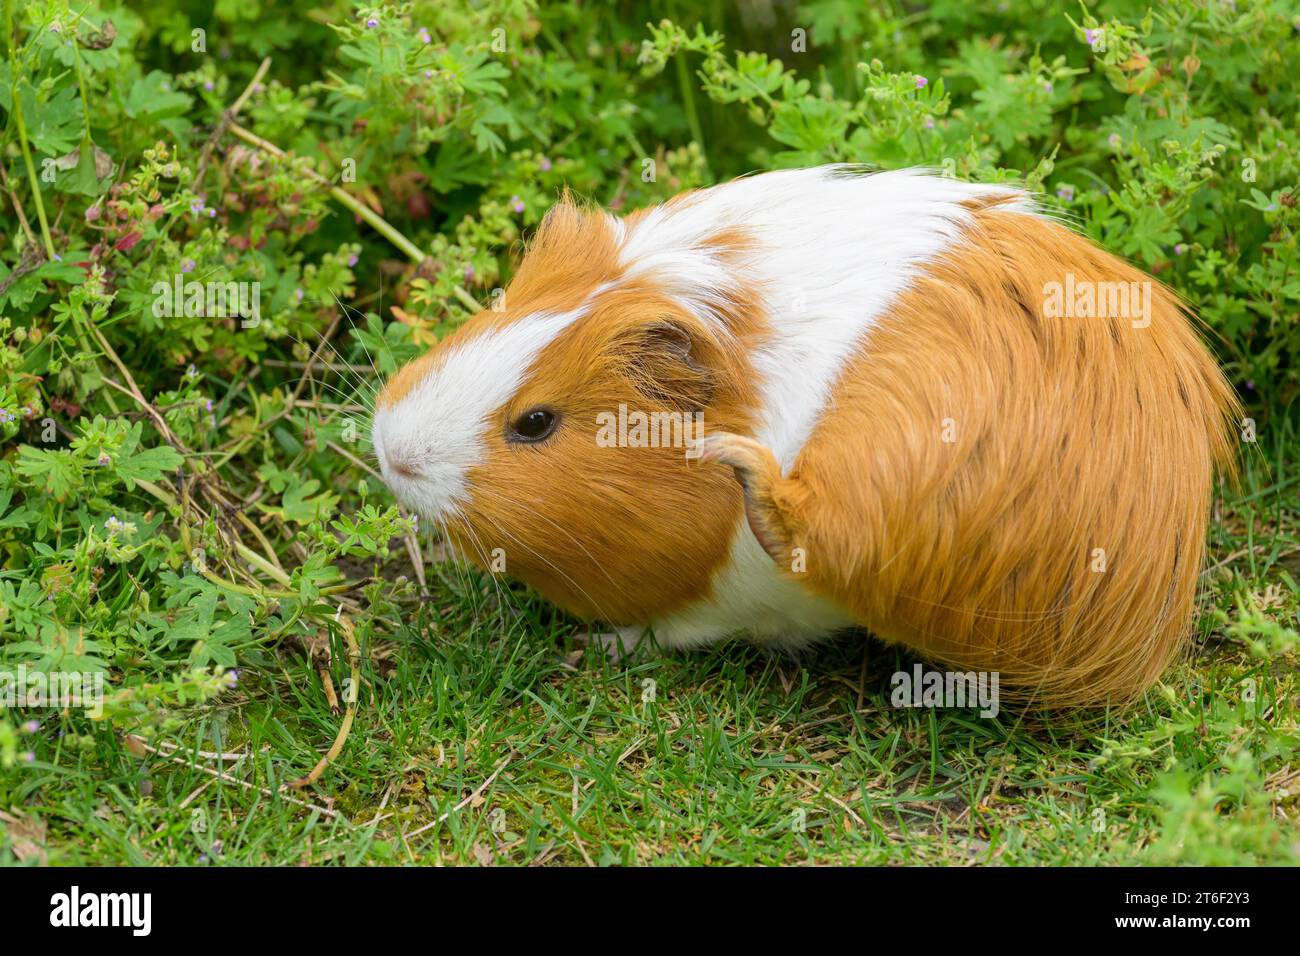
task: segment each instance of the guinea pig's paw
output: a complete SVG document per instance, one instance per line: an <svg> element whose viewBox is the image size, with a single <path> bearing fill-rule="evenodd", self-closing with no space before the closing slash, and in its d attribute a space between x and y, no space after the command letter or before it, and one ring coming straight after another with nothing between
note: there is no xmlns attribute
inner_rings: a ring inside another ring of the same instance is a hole
<svg viewBox="0 0 1300 956"><path fill-rule="evenodd" d="M732 468L743 492L746 519L756 539L774 561L782 562L788 550L788 534L784 517L780 512L774 493L775 485L782 480L780 467L773 454L766 446L750 438L720 431L702 439L701 460L723 464Z"/></svg>
<svg viewBox="0 0 1300 956"><path fill-rule="evenodd" d="M779 476L779 471L773 455L764 445L750 438L727 432L716 432L701 439L699 460L703 462L714 462L729 466L735 470L737 479L746 490L755 488L762 482Z"/></svg>

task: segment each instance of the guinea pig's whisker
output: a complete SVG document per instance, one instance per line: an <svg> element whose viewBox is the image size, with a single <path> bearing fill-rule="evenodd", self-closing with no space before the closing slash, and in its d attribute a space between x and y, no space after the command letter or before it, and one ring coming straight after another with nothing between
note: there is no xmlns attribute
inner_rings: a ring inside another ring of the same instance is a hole
<svg viewBox="0 0 1300 956"><path fill-rule="evenodd" d="M539 513L530 513L529 519L539 518L564 535L580 549L593 565L600 569L602 573L613 587L623 594L623 589L607 570L572 532L548 517ZM479 488L477 493L496 501L507 507L511 506L514 502L490 490Z"/></svg>
<svg viewBox="0 0 1300 956"><path fill-rule="evenodd" d="M434 562L435 570L444 586L449 588L455 594L462 595L471 593L470 577L462 555L457 554L451 561ZM455 581L451 585L447 582L444 571L449 566ZM444 542L449 540L445 525L439 522L438 527L441 532ZM474 615L476 621L480 610L476 601L471 597ZM433 529L430 527L430 553L432 553L432 537Z"/></svg>
<svg viewBox="0 0 1300 956"><path fill-rule="evenodd" d="M589 602L600 614L602 618L607 621L612 620L603 606L594 600L590 594L570 576L552 562L494 521L488 519L496 531L510 539L522 549L536 558L554 571L565 580ZM607 570L603 568L576 538L570 535L571 539L582 549L596 566L600 567L602 571L620 593L624 590L618 586L609 575ZM555 525L560 531L565 530Z"/></svg>
<svg viewBox="0 0 1300 956"><path fill-rule="evenodd" d="M361 346L364 351L374 373L374 378L378 378L381 374L370 351L363 338L358 333L356 324L353 320L351 312L355 311L360 315L365 315L358 310L346 306L331 289L331 294L335 301L342 311L352 330L353 337ZM382 316L382 274L379 307L379 311ZM380 339L382 343L384 339L381 333Z"/></svg>
<svg viewBox="0 0 1300 956"><path fill-rule="evenodd" d="M365 410L367 417L372 416L376 393L375 386L360 375L331 342L326 341L322 335L317 332L318 343L313 355L327 349L334 360L326 370L336 371L342 381L352 389L347 396L348 401L355 401ZM314 377L314 368L308 367L305 374L313 374L313 381L322 386L333 389L335 393L342 396L346 393L322 379ZM309 347L305 341L295 336L295 340L305 347ZM364 427L369 431L369 420Z"/></svg>
<svg viewBox="0 0 1300 956"><path fill-rule="evenodd" d="M383 310L384 279L382 271L380 273L380 283L378 309L379 314L382 316ZM385 337L380 336L380 344L384 349L387 357L391 362L394 358L394 354ZM376 377L378 377L378 371L376 368Z"/></svg>
<svg viewBox="0 0 1300 956"><path fill-rule="evenodd" d="M365 406L355 403L355 395L344 391L327 382L318 381L314 383L321 388L333 393L339 400L339 407L331 410L329 415L323 416L325 421L331 421L340 414L353 421L356 426L355 432L359 435L369 435L373 417L371 410ZM285 382L277 383L276 387L281 387L290 383L287 379Z"/></svg>
<svg viewBox="0 0 1300 956"><path fill-rule="evenodd" d="M334 344L326 340L320 332L316 332L317 342L313 355L327 350L334 360L330 369L337 372L342 380L352 388L356 397L372 410L378 393L378 387L373 380L375 376L365 377L342 355ZM334 294L334 299L355 333L355 325L351 320L346 306ZM374 364L363 341L354 335L354 339L367 353L367 358L373 370ZM311 348L306 341L290 333L291 337L306 348ZM309 374L315 370L309 366L306 372Z"/></svg>
<svg viewBox="0 0 1300 956"><path fill-rule="evenodd" d="M530 514L529 519L540 518L570 539L603 574L617 593L624 594L625 590L609 573L607 569L591 554L578 538L553 520L539 514ZM581 591L590 600L590 596L574 581L551 562L516 538L516 542L563 576L577 589ZM509 507L511 502L500 495L494 499ZM507 533L504 528L497 527L503 533ZM604 614L603 608L597 608ZM593 606L597 603L592 601ZM491 494L480 491L480 493Z"/></svg>
<svg viewBox="0 0 1300 956"><path fill-rule="evenodd" d="M497 532L512 540L522 549L535 557L553 570L563 578L587 600L600 614L602 619L609 620L608 614L604 608L592 598L590 594L560 568L503 528L492 522Z"/></svg>
<svg viewBox="0 0 1300 956"><path fill-rule="evenodd" d="M471 526L465 523L465 533L470 545L485 566L490 567L490 561L487 553L478 537ZM471 586L472 582L467 571L465 580L467 590L471 591L475 590ZM475 606L476 615L482 606ZM493 586L498 587L497 582L493 578ZM447 526L444 522L441 526L445 531Z"/></svg>
<svg viewBox="0 0 1300 956"><path fill-rule="evenodd" d="M338 352L337 348L329 343L325 343L327 347L337 360L340 377L351 386L360 399L365 399L368 407L373 409L378 393L378 388L373 381L366 378L348 361Z"/></svg>
<svg viewBox="0 0 1300 956"><path fill-rule="evenodd" d="M497 594L499 608L511 608L511 600L514 596L510 593L508 588L503 588L496 574L490 570L491 566L490 554L482 543L480 538L469 523L465 522L466 531L470 537L475 548L483 562L484 567L488 569L487 573ZM516 611L522 611L522 606L517 601L513 606Z"/></svg>
<svg viewBox="0 0 1300 956"><path fill-rule="evenodd" d="M330 294L339 308L342 315L348 322L354 340L360 343L369 358L369 352L363 341L357 335L358 328L356 322L354 321L352 313L356 313L364 318L365 313L358 309L343 302L333 290L330 290ZM376 370L372 360L372 369ZM380 307L382 310L382 303Z"/></svg>
<svg viewBox="0 0 1300 956"><path fill-rule="evenodd" d="M368 406L357 401L358 397L354 391L349 392L331 383L318 380L315 384L321 388L326 389L337 398L342 406L347 406L360 412L368 419L372 416L372 409ZM282 385L289 384L287 382L277 384Z"/></svg>
<svg viewBox="0 0 1300 956"><path fill-rule="evenodd" d="M326 348L336 361L332 363L335 368L326 368L330 371L337 371L344 382L352 386L356 397L363 397L368 393L372 400L368 406L373 406L373 387L353 371L350 364L346 361L333 344L326 341L321 333L317 332L318 343L314 349L303 339L289 332L290 337L305 348L311 349L314 356ZM310 360L304 371L304 376L311 376L316 383L326 384L314 375L315 370ZM351 381L348 377L349 373L354 377Z"/></svg>
<svg viewBox="0 0 1300 956"><path fill-rule="evenodd" d="M431 562L438 571L439 577L443 577L442 570L449 567L456 580L452 589L455 594L468 594L471 590L469 576L465 566L464 556L457 551L451 555L451 560ZM439 521L434 523L444 543L450 544L451 540L445 522ZM433 555L433 527L429 527L429 553ZM477 615L479 609L476 605L473 612Z"/></svg>

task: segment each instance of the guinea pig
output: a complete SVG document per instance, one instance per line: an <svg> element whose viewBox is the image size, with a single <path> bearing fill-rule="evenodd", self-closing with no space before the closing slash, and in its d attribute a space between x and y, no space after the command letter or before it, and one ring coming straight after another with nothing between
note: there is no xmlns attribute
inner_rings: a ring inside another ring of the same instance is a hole
<svg viewBox="0 0 1300 956"><path fill-rule="evenodd" d="M387 381L376 402L372 442L384 478L403 507L437 523L458 549L484 568L506 571L572 614L613 625L627 642L650 630L661 647L686 649L740 634L769 646L796 649L855 625L953 669L998 672L1003 696L1053 708L1129 703L1159 678L1190 632L1215 473L1231 470L1237 400L1175 293L1038 210L1025 192L1007 186L970 184L916 170L867 173L852 166L768 172L685 194L622 218L563 200L545 216L499 306L479 313Z"/></svg>

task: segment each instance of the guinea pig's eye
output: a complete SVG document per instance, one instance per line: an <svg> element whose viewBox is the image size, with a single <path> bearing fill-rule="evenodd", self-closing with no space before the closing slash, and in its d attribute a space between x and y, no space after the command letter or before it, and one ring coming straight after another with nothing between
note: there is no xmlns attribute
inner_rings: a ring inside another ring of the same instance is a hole
<svg viewBox="0 0 1300 956"><path fill-rule="evenodd" d="M539 441L549 436L555 428L557 417L552 411L544 408L534 408L523 413L513 424L511 437L517 440L531 442Z"/></svg>

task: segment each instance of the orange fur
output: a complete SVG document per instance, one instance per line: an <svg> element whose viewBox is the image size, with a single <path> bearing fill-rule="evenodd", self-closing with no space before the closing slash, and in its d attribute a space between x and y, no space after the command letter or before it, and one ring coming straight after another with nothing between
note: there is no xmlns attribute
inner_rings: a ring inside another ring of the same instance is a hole
<svg viewBox="0 0 1300 956"><path fill-rule="evenodd" d="M588 303L589 311L537 357L525 386L495 417L486 439L486 460L469 474L474 500L463 516L446 522L456 547L482 567L491 567L494 548L507 553L507 571L575 614L616 624L635 624L707 596L716 569L726 560L731 534L742 512L734 481L720 468L703 475L680 447L599 447L597 414L617 411L620 403L639 410L707 410L707 428L748 429L756 398L747 353L762 341L766 324L756 298L739 300L723 318L733 334L721 336L660 292L649 279L626 280L596 296L598 288L621 277L611 227L604 213L584 211L564 201L549 212L505 295L506 310L481 312L427 354L406 366L387 384L379 402L394 405L459 342L544 311L564 312ZM507 442L507 425L535 405L555 409L561 425L542 447ZM735 229L719 232L711 241L724 256L743 253L747 236Z"/></svg>
<svg viewBox="0 0 1300 956"><path fill-rule="evenodd" d="M1172 291L1055 223L999 210L995 204L977 204L966 240L930 267L871 333L837 384L832 403L785 478L767 449L740 436L716 436L706 457L732 465L745 488L750 524L775 561L789 569L793 548L803 549L807 572L793 576L844 607L875 633L959 669L1000 671L1004 693L1051 707L1128 702L1157 680L1188 633L1202 560L1214 470L1231 468L1234 455L1227 421L1241 412L1236 399ZM1044 318L1045 284L1064 281L1067 270L1080 282L1151 282L1151 325L1135 329L1128 318Z"/></svg>
<svg viewBox="0 0 1300 956"><path fill-rule="evenodd" d="M450 347L487 330L538 312L562 312L579 306L601 283L618 277L618 249L610 223L603 214L587 212L572 204L567 195L543 219L530 249L505 292L505 308L483 310L424 355L407 364L386 383L378 398L380 406L392 406L406 397L415 385L438 366Z"/></svg>
<svg viewBox="0 0 1300 956"><path fill-rule="evenodd" d="M500 546L510 555L508 573L530 584L558 605L585 618L620 624L637 623L705 596L715 570L725 561L731 530L741 514L734 483L722 470L702 475L680 448L599 447L596 440L598 414L616 411L620 403L640 409L696 408L697 385L687 373L676 391L662 391L674 355L659 358L655 344L643 344L648 321L669 322L696 335L692 349L701 365L717 369L721 354L687 315L641 291L613 294L589 317L580 321L539 356L536 375L503 411L500 429L488 435L487 461L470 473L476 503L465 522L452 522L448 528L468 552ZM564 417L545 447L519 447L504 440L504 425L526 409L539 405L553 407ZM724 375L712 383L708 420L746 429L745 379ZM651 371L644 367L647 361L662 363Z"/></svg>
<svg viewBox="0 0 1300 956"><path fill-rule="evenodd" d="M389 381L379 403L396 404L460 342L543 312L586 311L538 355L522 388L489 422L484 459L468 476L473 501L446 526L461 550L486 567L496 547L508 554L508 571L573 613L617 624L653 621L709 597L742 510L760 543L789 575L881 636L957 668L999 671L1004 693L1052 707L1128 702L1158 678L1187 635L1202 556L1214 469L1229 469L1234 455L1226 420L1239 414L1238 403L1173 292L1055 223L1010 211L996 198L967 203L973 219L963 239L925 269L868 334L840 376L830 403L786 476L768 450L753 440L758 387L750 359L772 332L758 287L718 305L721 332L658 288L652 275L626 275L610 218L563 202L549 213L505 297L506 310L483 312ZM711 464L691 463L680 448L600 447L596 417L622 405L641 410L705 411ZM1129 316L1045 317L1044 290L1069 272L1077 282L1150 282L1151 325L1135 329ZM508 441L509 423L536 405L558 412L558 430L539 446ZM752 246L746 229L731 226L707 239L714 253L739 261Z"/></svg>

